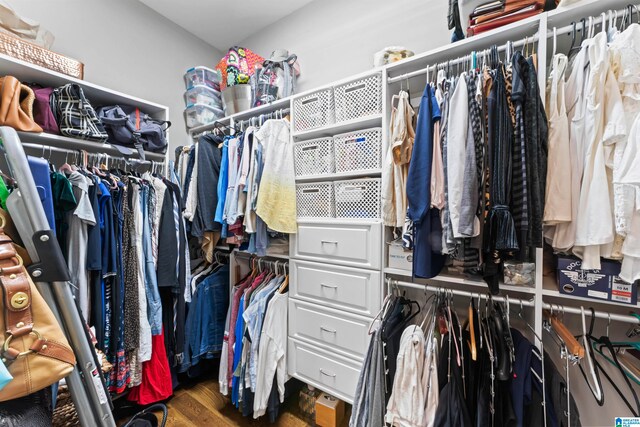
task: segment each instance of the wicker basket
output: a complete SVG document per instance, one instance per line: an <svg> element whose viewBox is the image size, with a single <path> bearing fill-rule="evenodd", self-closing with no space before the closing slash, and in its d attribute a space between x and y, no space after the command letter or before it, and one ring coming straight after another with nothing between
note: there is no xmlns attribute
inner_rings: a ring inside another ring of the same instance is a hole
<svg viewBox="0 0 640 427"><path fill-rule="evenodd" d="M72 427L79 426L80 424L76 409L71 397L70 391L66 385L59 387L56 403L53 415L53 427Z"/></svg>
<svg viewBox="0 0 640 427"><path fill-rule="evenodd" d="M83 80L84 64L76 60L51 51L37 45L13 36L0 32L0 52L9 56L61 73Z"/></svg>
<svg viewBox="0 0 640 427"><path fill-rule="evenodd" d="M57 395L56 406L53 413L53 427L73 427L80 426L79 418L68 387L66 384L59 387ZM99 350L97 350L99 356L102 360L102 371L103 375L107 375L113 368L113 365L107 361L106 356Z"/></svg>

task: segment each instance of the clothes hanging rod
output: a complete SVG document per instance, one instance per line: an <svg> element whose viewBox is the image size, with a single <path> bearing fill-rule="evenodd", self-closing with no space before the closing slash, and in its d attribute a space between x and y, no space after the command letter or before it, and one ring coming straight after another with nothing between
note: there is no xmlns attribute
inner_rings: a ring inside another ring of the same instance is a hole
<svg viewBox="0 0 640 427"><path fill-rule="evenodd" d="M490 296L485 294L454 289L450 289L431 285L423 285L410 282L400 281L393 279L389 279L389 284L411 289L434 292L445 291L457 296L476 297L486 299L491 298L496 301L507 302L510 304L531 307L535 306L534 300L523 300L515 298L508 298L500 296ZM640 324L640 318L630 315L623 315L600 311L594 311L595 317L603 319L609 319L613 321L635 324ZM565 306L557 304L543 303L542 308L557 312L581 315L582 311L580 308ZM590 310L585 310L585 314L591 315Z"/></svg>
<svg viewBox="0 0 640 427"><path fill-rule="evenodd" d="M591 25L597 26L603 23L603 13L604 15L604 20L609 21L611 18L611 14L613 14L613 18L617 21L623 19L628 9L625 7L624 9L614 10L610 9L597 16L593 16L585 17L586 21L586 30ZM554 37L554 28L556 34L561 33L572 33L574 26L572 22L571 24L561 27L554 27L549 31L547 33L547 39ZM638 20L640 20L640 12L637 5L631 4L632 9L631 22L633 19L633 15L637 16ZM576 33L581 32L582 25L579 21L575 23Z"/></svg>
<svg viewBox="0 0 640 427"><path fill-rule="evenodd" d="M71 154L78 155L82 156L82 150L76 150L63 148L40 144L28 143L22 143L21 145L26 148L33 149L43 150L45 154L48 152L55 152L67 154ZM137 164L160 164L165 163L151 160L130 159L123 156L113 156L109 154L105 153L94 153L88 152L87 155L90 156L95 156L106 157L113 160L124 160L130 162L134 162Z"/></svg>
<svg viewBox="0 0 640 427"><path fill-rule="evenodd" d="M488 299L490 296L480 292L473 292L461 290L446 288L438 286L416 284L411 282L401 281L394 279L389 279L389 286L400 286L404 288L414 289L424 291L437 292L444 291L456 296L461 296ZM491 296L493 300L502 302L530 307L536 306L533 299L530 300L514 298L508 298L500 296Z"/></svg>
<svg viewBox="0 0 640 427"><path fill-rule="evenodd" d="M435 64L418 70L386 79L388 83L392 83L429 73L443 66L447 66L456 65L470 61L472 57L472 54L468 54L449 61L441 62ZM512 49L524 46L528 43L534 43L538 41L538 35L534 34L533 36L526 37L511 44ZM484 49L476 52L476 58L485 57L490 53L491 49ZM504 52L507 48L507 43L498 46L498 52Z"/></svg>
<svg viewBox="0 0 640 427"><path fill-rule="evenodd" d="M197 139L201 136L212 133L216 129L224 128L231 129L238 131L237 126L239 126L249 122L253 119L259 118L261 116L266 116L271 119L273 115L277 113L281 114L283 116L290 113L290 108L281 108L269 112L258 114L251 116L246 119L242 120L236 120L232 117L230 117L230 124L226 125L220 122L221 119L215 121L210 124L213 127L191 135L192 139Z"/></svg>

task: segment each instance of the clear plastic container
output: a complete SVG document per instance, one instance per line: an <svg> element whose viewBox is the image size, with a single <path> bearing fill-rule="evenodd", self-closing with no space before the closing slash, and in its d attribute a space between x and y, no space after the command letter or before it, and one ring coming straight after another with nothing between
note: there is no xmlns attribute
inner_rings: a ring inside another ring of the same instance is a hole
<svg viewBox="0 0 640 427"><path fill-rule="evenodd" d="M217 109L222 109L222 100L219 92L204 85L197 85L187 90L184 95L186 106L189 107L195 104L203 104L208 105Z"/></svg>
<svg viewBox="0 0 640 427"><path fill-rule="evenodd" d="M204 104L195 104L186 108L184 112L185 120L187 128L191 128L211 123L218 119L222 118L224 116L224 112L220 109L215 108Z"/></svg>
<svg viewBox="0 0 640 427"><path fill-rule="evenodd" d="M221 78L220 73L216 70L211 69L203 66L198 66L187 70L184 76L185 83L187 90L198 85L203 85L219 91Z"/></svg>

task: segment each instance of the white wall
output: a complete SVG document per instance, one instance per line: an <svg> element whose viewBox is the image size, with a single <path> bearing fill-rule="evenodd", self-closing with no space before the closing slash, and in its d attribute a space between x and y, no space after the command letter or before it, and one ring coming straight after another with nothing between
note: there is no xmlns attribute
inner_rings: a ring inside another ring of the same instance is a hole
<svg viewBox="0 0 640 427"><path fill-rule="evenodd" d="M446 26L447 0L319 0L311 3L256 34L238 43L267 58L274 48L285 48L298 55L302 73L298 82L298 92L306 90L365 71L372 68L374 53L387 46L400 45L419 53L450 42L450 32Z"/></svg>
<svg viewBox="0 0 640 427"><path fill-rule="evenodd" d="M195 65L215 66L221 56L220 52L136 0L15 0L10 3L18 13L38 21L56 36L52 50L79 60L85 64L85 79L103 86L168 106L173 125L170 132L172 147L184 144L187 138L183 117L184 103L183 97L184 85L182 76L187 69Z"/></svg>

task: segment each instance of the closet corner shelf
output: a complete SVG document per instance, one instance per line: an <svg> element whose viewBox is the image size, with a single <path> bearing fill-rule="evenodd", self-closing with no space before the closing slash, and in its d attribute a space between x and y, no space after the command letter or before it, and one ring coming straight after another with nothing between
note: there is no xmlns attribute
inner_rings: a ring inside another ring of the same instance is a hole
<svg viewBox="0 0 640 427"><path fill-rule="evenodd" d="M600 299L589 298L565 294L559 292L557 284L557 279L553 276L543 275L543 288L542 293L543 297L549 297L566 300L571 300L575 301L575 305L584 305L585 307L590 305L603 305L621 307L631 310L636 310L640 308L640 304L632 305L619 302ZM583 302L586 304L581 304Z"/></svg>
<svg viewBox="0 0 640 427"><path fill-rule="evenodd" d="M102 143L74 138L58 135L43 133L18 132L19 137L21 142L30 143L34 143L45 146L64 148L71 150L85 150L91 153L95 153L110 154L120 156L124 155L114 146L107 143ZM145 154L146 160L152 160L161 162L165 160L165 154L155 153L146 151ZM138 154L135 150L133 156L138 157Z"/></svg>
<svg viewBox="0 0 640 427"><path fill-rule="evenodd" d="M487 284L482 280L442 274L430 279L417 279L421 282L434 282L454 284L468 286L470 286L487 289ZM508 292L531 294L535 294L535 289L531 287L510 285L506 285L501 282L499 286L501 293ZM407 270L386 267L383 272L386 274L411 278L412 276L412 272Z"/></svg>
<svg viewBox="0 0 640 427"><path fill-rule="evenodd" d="M214 122L191 128L188 132L192 135L196 135L205 131L213 129L216 125L216 123L229 124L232 119L235 121L247 120L247 119L279 110L289 108L291 97L280 99L268 104L263 105L239 112L219 119Z"/></svg>
<svg viewBox="0 0 640 427"><path fill-rule="evenodd" d="M312 182L331 181L352 179L370 177L381 177L381 170L377 169L377 170L356 171L338 172L339 173L298 176L295 178L296 182Z"/></svg>
<svg viewBox="0 0 640 427"><path fill-rule="evenodd" d="M295 141L309 140L326 136L332 136L348 132L365 129L373 127L378 127L382 126L382 114L375 114L377 115L368 116L338 123L334 123L321 127L298 132L293 131L293 136Z"/></svg>

